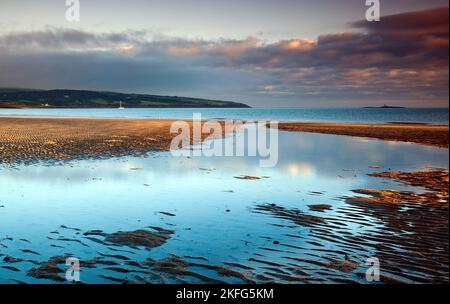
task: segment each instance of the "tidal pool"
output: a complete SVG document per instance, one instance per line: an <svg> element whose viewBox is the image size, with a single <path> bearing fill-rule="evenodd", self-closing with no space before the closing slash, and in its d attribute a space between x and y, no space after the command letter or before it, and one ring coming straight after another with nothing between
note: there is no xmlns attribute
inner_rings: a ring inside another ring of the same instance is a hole
<svg viewBox="0 0 450 304"><path fill-rule="evenodd" d="M369 177L368 173L388 171L415 171L436 168L448 169L448 150L406 143L398 143L330 135L280 132L279 163L275 168L260 168L256 157L208 157L175 158L168 153L150 153L145 157L127 157L104 160L82 160L56 164L42 163L31 165L0 165L0 283L45 283L64 282L64 273L55 272L62 280L36 276L33 271L55 257L76 257L82 262L81 281L85 283L180 283L187 282L200 283L229 282L334 283L367 282L362 275L367 257L387 256L382 246L390 247L389 255L398 252L399 262L384 270L386 275L407 282L420 282L429 279L448 282L448 252L439 252L438 259L447 256L447 265L433 266L433 256L423 257L431 262L421 267L412 267L407 261L402 264L406 248L403 244L390 243L387 235L408 238L408 231L389 226L383 217L360 206L347 204L345 197L355 196L354 189L393 189L419 191L424 189L410 187L388 179ZM121 231L129 232L143 229L165 236L164 241L154 248L108 243L104 236ZM69 267L60 261L52 263L64 271ZM356 265L349 271L344 267L347 260ZM261 177L253 180L236 179L240 176ZM315 209L310 205L328 205L325 209ZM89 234L93 230L103 232Z"/></svg>

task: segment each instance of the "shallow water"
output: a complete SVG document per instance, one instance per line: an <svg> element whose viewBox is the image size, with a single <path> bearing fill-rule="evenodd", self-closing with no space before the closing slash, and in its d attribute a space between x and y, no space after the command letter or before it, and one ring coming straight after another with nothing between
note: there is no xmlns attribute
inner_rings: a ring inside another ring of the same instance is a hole
<svg viewBox="0 0 450 304"><path fill-rule="evenodd" d="M298 108L288 109L284 108L280 109L261 108L223 109L191 109L187 108L169 109L148 108L150 109L127 109L123 110L113 109L0 109L0 116L47 116L119 118L173 119L192 119L193 113L201 113L204 119L216 119L214 118L249 120L301 121L306 122L335 122L358 123L380 123L403 122L410 123L449 124L449 109L423 108L375 109L355 108L333 109L302 109Z"/></svg>
<svg viewBox="0 0 450 304"><path fill-rule="evenodd" d="M122 280L170 283L189 282L223 282L241 283L248 279L255 282L338 282L342 280L365 282L356 272L343 272L323 265L336 260L343 260L346 254L362 266L367 258L376 255L383 241L364 238L392 228L375 214L345 202L344 196L354 196L353 189L398 189L419 190L388 180L366 176L371 172L392 170L413 171L436 167L448 169L448 150L406 143L397 143L329 135L280 132L280 152L278 165L274 168L259 168L257 157L230 158L174 158L168 153L151 153L142 158L128 157L105 160L88 160L59 164L38 164L27 166L0 166L0 283L48 283L53 281L29 277L26 272L53 256L72 256L84 261L101 258L117 264L116 268L99 264L94 268L82 268L81 281L88 283L118 283ZM109 246L85 237L83 233L90 230L101 230L107 233L143 229L150 226L173 230L166 244L150 250L120 246ZM447 273L431 274L404 267L402 280L416 282L415 278L426 278L433 275L448 281L448 255L447 251ZM325 212L313 211L307 205L328 204L332 209ZM181 260L194 263L173 274L173 266L181 267ZM243 175L266 177L258 180L241 180L234 177ZM156 263L162 259L171 266L170 271ZM153 258L151 274L147 272L149 266L142 261ZM2 260L7 256L23 260L13 263ZM239 273L225 274L220 271L222 266ZM140 266L130 266L129 261L140 261ZM297 222L289 218L293 211ZM368 166L382 166L377 171ZM365 272L364 265L358 271Z"/></svg>

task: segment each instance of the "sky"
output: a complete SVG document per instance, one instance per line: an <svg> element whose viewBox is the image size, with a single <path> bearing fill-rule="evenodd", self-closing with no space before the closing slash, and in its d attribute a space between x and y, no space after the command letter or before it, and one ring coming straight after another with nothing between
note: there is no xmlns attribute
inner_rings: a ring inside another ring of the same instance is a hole
<svg viewBox="0 0 450 304"><path fill-rule="evenodd" d="M41 89L67 88L199 97L244 102L255 107L345 107L376 106L386 104L414 107L448 107L448 0L381 0L381 22L369 22L365 21L365 0L130 0L80 0L80 22L66 21L66 0L0 0L0 87L21 87Z"/></svg>

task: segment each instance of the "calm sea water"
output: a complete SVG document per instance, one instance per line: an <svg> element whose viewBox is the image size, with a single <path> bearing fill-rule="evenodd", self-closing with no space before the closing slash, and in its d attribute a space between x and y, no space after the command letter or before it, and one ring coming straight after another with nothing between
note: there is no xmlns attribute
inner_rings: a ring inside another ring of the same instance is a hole
<svg viewBox="0 0 450 304"><path fill-rule="evenodd" d="M371 109L356 108L350 109L271 109L264 108L240 109L184 109L127 109L123 110L113 109L0 109L0 116L53 116L76 117L129 118L179 119L192 119L192 113L201 113L204 118L219 118L249 120L301 121L310 122L354 122L381 123L400 122L413 123L448 124L449 120L449 109L443 109Z"/></svg>

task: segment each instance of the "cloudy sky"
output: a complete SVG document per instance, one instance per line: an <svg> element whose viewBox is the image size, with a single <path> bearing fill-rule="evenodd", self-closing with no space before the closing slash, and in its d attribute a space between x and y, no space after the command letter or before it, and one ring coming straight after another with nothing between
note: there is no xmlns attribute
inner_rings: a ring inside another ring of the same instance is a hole
<svg viewBox="0 0 450 304"><path fill-rule="evenodd" d="M81 22L68 22L65 17L65 0L0 0L0 87L22 87L44 89L60 88L104 90L211 98L238 101L261 107L342 107L390 104L417 107L448 107L448 84L449 78L448 55L448 0L381 0L381 23L365 22L365 0L127 0L81 0Z"/></svg>

